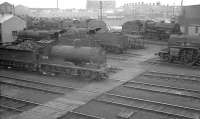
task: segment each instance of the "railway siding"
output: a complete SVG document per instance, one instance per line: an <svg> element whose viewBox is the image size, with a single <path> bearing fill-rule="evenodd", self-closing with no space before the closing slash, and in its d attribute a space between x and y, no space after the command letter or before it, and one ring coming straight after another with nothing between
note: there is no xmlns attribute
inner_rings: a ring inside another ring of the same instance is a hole
<svg viewBox="0 0 200 119"><path fill-rule="evenodd" d="M119 116L122 112L118 109L125 109L132 113L122 113L122 117L124 115L128 116L127 119L135 119L145 117L144 115L151 115L150 119L170 118L183 119L200 119L200 88L197 86L199 82L199 76L195 76L183 75L184 74L179 75L159 72L146 72L134 79L123 83L123 84L105 93L90 101L86 104L72 111L78 112L82 114L88 115L95 116L99 115L99 118L113 119L124 118ZM58 119L70 119L77 118L81 116L75 113L71 114L72 113L67 113L63 117ZM185 88L181 86L184 82L187 83ZM168 85L173 82L176 82L177 85ZM73 114L72 118L69 116ZM108 111L102 111L106 109ZM145 114L141 116L141 113ZM191 86L194 85L194 88Z"/></svg>

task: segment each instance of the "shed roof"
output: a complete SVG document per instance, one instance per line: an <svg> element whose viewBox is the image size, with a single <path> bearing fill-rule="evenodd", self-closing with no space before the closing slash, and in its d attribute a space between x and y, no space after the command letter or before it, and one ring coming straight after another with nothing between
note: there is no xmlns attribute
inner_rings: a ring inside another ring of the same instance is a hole
<svg viewBox="0 0 200 119"><path fill-rule="evenodd" d="M5 3L0 4L0 8L2 6L13 6L13 5L7 2L3 2Z"/></svg>
<svg viewBox="0 0 200 119"><path fill-rule="evenodd" d="M15 17L13 15L9 14L3 14L5 15L0 15L0 23L2 23L8 20L13 17Z"/></svg>

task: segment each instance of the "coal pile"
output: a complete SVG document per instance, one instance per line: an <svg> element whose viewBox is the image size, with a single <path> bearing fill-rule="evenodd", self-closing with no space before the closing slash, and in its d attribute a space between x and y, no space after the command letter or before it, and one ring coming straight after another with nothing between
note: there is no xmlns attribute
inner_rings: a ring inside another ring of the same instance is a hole
<svg viewBox="0 0 200 119"><path fill-rule="evenodd" d="M37 43L36 42L27 40L28 41L25 41L16 45L12 46L8 46L7 48L15 49L22 50L26 50L33 51L38 49L42 47L42 46Z"/></svg>

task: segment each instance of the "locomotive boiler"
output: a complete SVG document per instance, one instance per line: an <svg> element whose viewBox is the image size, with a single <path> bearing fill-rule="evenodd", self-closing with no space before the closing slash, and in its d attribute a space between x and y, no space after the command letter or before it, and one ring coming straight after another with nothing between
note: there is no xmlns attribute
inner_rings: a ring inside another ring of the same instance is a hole
<svg viewBox="0 0 200 119"><path fill-rule="evenodd" d="M58 31L53 30L49 31L50 30L46 31L48 30L22 30L24 31L19 31L17 34L17 39L26 40L34 40L32 39L36 40L40 40L45 38L46 39L58 39L58 36L61 31L56 30Z"/></svg>
<svg viewBox="0 0 200 119"><path fill-rule="evenodd" d="M106 66L106 57L105 53L102 49L98 48L86 47L80 47L70 46L56 45L54 40L51 41L47 40L41 40L39 41L25 41L21 43L17 44L14 44L10 46L1 46L0 49L0 65L5 68L17 69L18 70L32 71L41 73L47 75L59 75L81 79L91 80L98 79L104 79L108 76L105 70L106 69L105 64ZM38 45L37 47L33 47L29 48L31 44ZM26 45L29 47L24 48L25 46Z"/></svg>
<svg viewBox="0 0 200 119"><path fill-rule="evenodd" d="M199 65L200 61L200 38L199 36L181 35L172 35L169 40L168 43L168 47L165 49L161 50L158 54L161 59L165 61L177 63L181 63L187 65Z"/></svg>
<svg viewBox="0 0 200 119"><path fill-rule="evenodd" d="M93 47L94 48L90 47L79 47L59 45L55 46L53 46L51 50L51 57L61 58L67 61L73 62L74 64L79 65L87 63L95 64L100 65L105 64L106 60L105 53L102 49Z"/></svg>

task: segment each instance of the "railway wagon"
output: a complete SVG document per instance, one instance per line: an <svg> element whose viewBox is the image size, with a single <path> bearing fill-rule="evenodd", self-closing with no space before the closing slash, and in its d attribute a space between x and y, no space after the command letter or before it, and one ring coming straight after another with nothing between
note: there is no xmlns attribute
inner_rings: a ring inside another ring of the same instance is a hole
<svg viewBox="0 0 200 119"><path fill-rule="evenodd" d="M169 40L168 43L168 47L165 49L161 50L158 54L160 58L164 60L169 62L180 63L187 65L199 65L200 61L200 37L198 36L180 35L172 35Z"/></svg>
<svg viewBox="0 0 200 119"><path fill-rule="evenodd" d="M135 35L128 34L124 34L128 37L129 47L131 49L143 49L145 47L144 44L144 37L142 35L138 35L134 34Z"/></svg>
<svg viewBox="0 0 200 119"><path fill-rule="evenodd" d="M122 33L127 34L133 34L134 36L135 33L141 33L140 36L144 31L145 25L145 21L143 20L135 20L133 21L129 21L125 22L122 26ZM140 34L136 34L138 35Z"/></svg>
<svg viewBox="0 0 200 119"><path fill-rule="evenodd" d="M5 68L9 68L13 69L38 72L42 74L49 75L59 75L81 79L91 80L96 79L104 79L108 76L105 70L106 61L106 57L105 53L102 49L89 47L83 47L63 46L59 46L48 42L40 41L41 42L31 41L38 44L39 46L33 49L32 48L25 48L24 43L22 47L20 47L20 43L14 46L4 46L0 47L0 63L1 67ZM30 43L29 42L26 47L30 47Z"/></svg>

